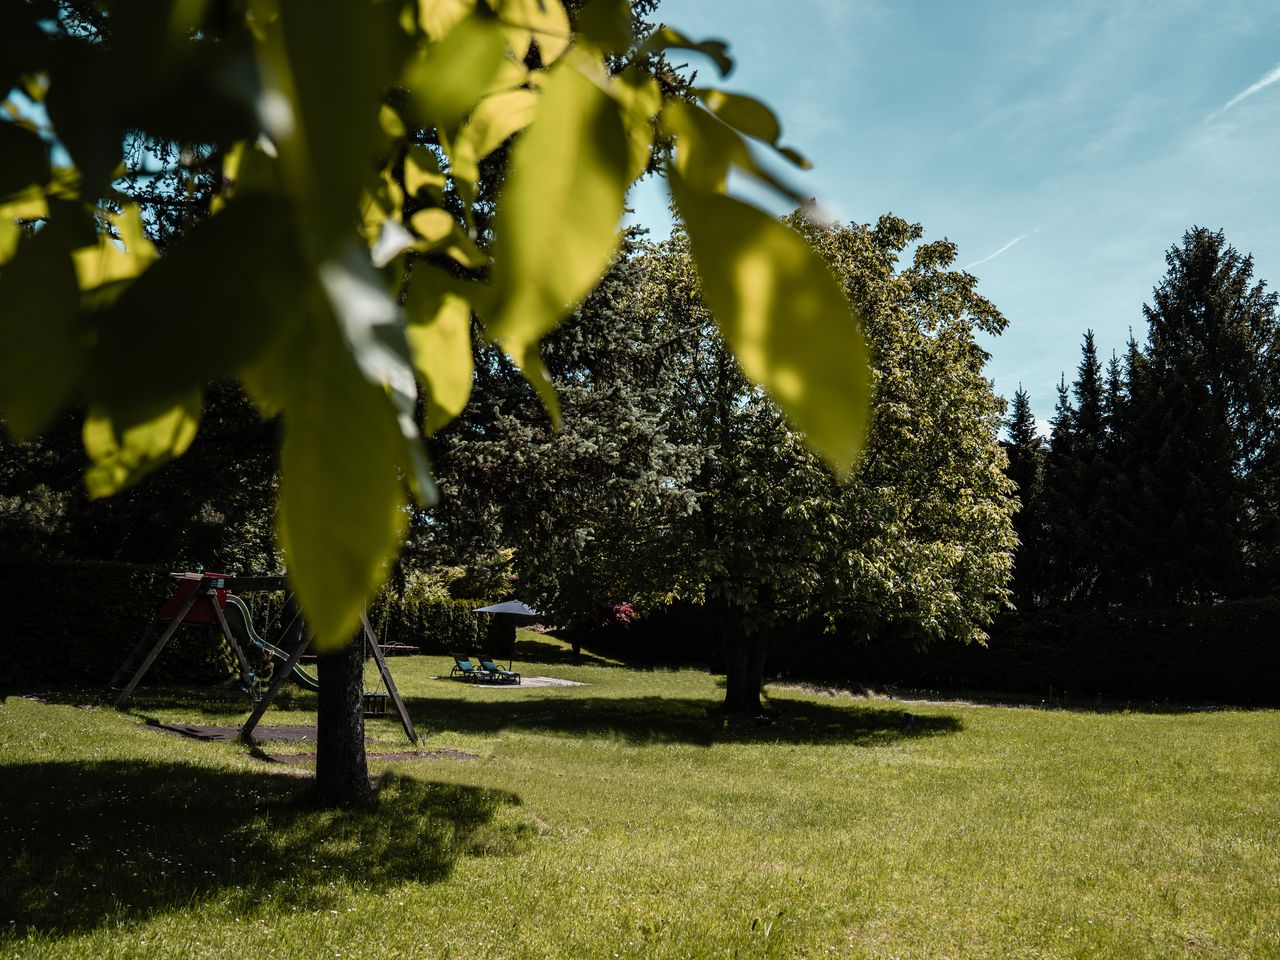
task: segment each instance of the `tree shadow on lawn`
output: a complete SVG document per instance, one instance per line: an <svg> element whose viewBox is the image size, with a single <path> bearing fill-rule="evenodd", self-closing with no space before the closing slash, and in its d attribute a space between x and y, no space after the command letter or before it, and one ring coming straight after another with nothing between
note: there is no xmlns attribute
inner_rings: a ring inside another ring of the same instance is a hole
<svg viewBox="0 0 1280 960"><path fill-rule="evenodd" d="M278 900L277 910L336 908L340 894L331 884L336 879L379 889L407 881L434 882L446 878L460 856L521 853L535 829L525 821L494 822L500 808L521 803L516 795L503 791L384 776L376 809L349 812L321 811L308 804L310 779L278 774L226 771L172 762L34 762L0 766L0 861L7 865L0 889L0 932L63 934L192 907L193 901L231 896L231 915L251 913L266 900Z"/></svg>
<svg viewBox="0 0 1280 960"><path fill-rule="evenodd" d="M485 734L517 729L581 737L620 739L635 743L683 743L704 746L720 743L885 745L902 740L955 733L963 729L960 719L949 715L920 715L899 709L887 709L851 704L827 704L803 700L773 699L774 712L761 719L727 714L714 702L698 698L546 696L503 700L440 700L419 697L405 699L412 716L419 728Z"/></svg>
<svg viewBox="0 0 1280 960"><path fill-rule="evenodd" d="M623 663L593 654L583 649L579 655L575 656L571 648L560 642L538 638L527 635L518 635L515 645L514 660L522 664L590 666L607 667L623 667ZM498 660L505 659L499 655Z"/></svg>
<svg viewBox="0 0 1280 960"><path fill-rule="evenodd" d="M210 717L227 719L231 723L243 722L252 709L252 703L244 691L230 682L208 685L141 685L123 706L121 712L148 719L158 710L182 709ZM71 706L90 706L105 709L114 709L113 692L101 687L60 687L41 690L38 694L19 694L47 703ZM316 711L317 694L287 684L272 702L273 709Z"/></svg>

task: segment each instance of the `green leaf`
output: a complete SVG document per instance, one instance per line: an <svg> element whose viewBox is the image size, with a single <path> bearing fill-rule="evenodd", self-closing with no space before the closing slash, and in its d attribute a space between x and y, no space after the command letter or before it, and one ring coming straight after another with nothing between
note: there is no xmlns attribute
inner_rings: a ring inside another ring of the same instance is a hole
<svg viewBox="0 0 1280 960"><path fill-rule="evenodd" d="M774 112L762 102L749 96L708 88L694 90L712 114L731 127L746 135L767 143L799 168L808 169L812 166L804 157L794 150L780 145L781 126Z"/></svg>
<svg viewBox="0 0 1280 960"><path fill-rule="evenodd" d="M437 128L447 137L453 137L462 121L484 96L507 59L507 47L502 28L494 21L470 17L463 20L436 43L430 45L423 54L406 68L404 78L415 120L423 126Z"/></svg>
<svg viewBox="0 0 1280 960"><path fill-rule="evenodd" d="M426 433L432 434L460 414L470 398L474 368L471 338L471 303L461 290L461 284L441 271L424 266L417 266L404 305L408 325L405 332L410 346L415 368L423 385L426 403Z"/></svg>
<svg viewBox="0 0 1280 960"><path fill-rule="evenodd" d="M477 106L448 147L451 174L474 184L479 180L479 161L494 151L513 135L527 126L536 114L538 95L527 88L502 91L484 98ZM406 187L408 178L408 165L406 161Z"/></svg>
<svg viewBox="0 0 1280 960"><path fill-rule="evenodd" d="M432 41L439 41L475 10L475 0L418 0L418 18L423 30Z"/></svg>
<svg viewBox="0 0 1280 960"><path fill-rule="evenodd" d="M50 176L49 150L43 140L34 132L18 122L0 120L0 198L7 198L29 186L46 184Z"/></svg>
<svg viewBox="0 0 1280 960"><path fill-rule="evenodd" d="M797 233L763 212L738 200L688 185L675 170L669 170L671 189L688 234L705 299L746 375L766 389L810 443L842 478L849 474L865 442L869 406L869 367L861 320L820 258Z"/></svg>
<svg viewBox="0 0 1280 960"><path fill-rule="evenodd" d="M319 288L308 297L306 329L293 342L288 363L277 365L273 386L283 398L285 432L282 450L278 522L280 537L297 597L321 651L337 650L351 640L364 604L385 578L386 565L399 546L406 520L404 495L398 472L402 442L395 414L384 391L370 383L357 366Z"/></svg>
<svg viewBox="0 0 1280 960"><path fill-rule="evenodd" d="M662 121L666 129L677 141L675 167L688 183L696 189L722 193L726 190L729 171L735 167L770 187L789 200L798 204L804 201L802 194L782 181L757 161L741 134L708 111L695 105L678 101L668 104L663 110Z"/></svg>
<svg viewBox="0 0 1280 960"><path fill-rule="evenodd" d="M445 176L441 170L438 159L432 150L422 145L412 145L407 150L404 163L404 190L410 196L415 196L424 191L427 198L437 204L441 203L446 182Z"/></svg>
<svg viewBox="0 0 1280 960"><path fill-rule="evenodd" d="M410 350L398 308L387 292L384 283L369 261L367 252L353 242L348 246L342 259L328 261L320 266L319 278L326 298L351 355L367 380L384 391L395 413L401 441L397 457L415 496L422 503L435 503L436 492L415 418L417 391Z"/></svg>
<svg viewBox="0 0 1280 960"><path fill-rule="evenodd" d="M384 138L379 121L382 96L401 71L408 43L397 21L397 7L394 3L329 2L318 4L313 0L281 0L279 19L265 24L258 52L264 87L259 97L258 112L279 153L297 209L306 221L298 235L317 260L347 240L357 219L358 207L368 167Z"/></svg>
<svg viewBox="0 0 1280 960"><path fill-rule="evenodd" d="M424 253L440 251L463 266L472 269L484 266L489 262L487 257L457 223L448 211L438 208L428 208L415 213L410 219L410 224L423 241L414 248Z"/></svg>
<svg viewBox="0 0 1280 960"><path fill-rule="evenodd" d="M632 64L622 71L609 85L609 91L622 108L621 114L627 134L629 151L628 178L633 180L645 171L650 161L654 136L654 119L662 107L662 97L659 85L651 75Z"/></svg>
<svg viewBox="0 0 1280 960"><path fill-rule="evenodd" d="M616 250L618 226L629 181L627 140L617 106L602 89L603 65L574 51L548 73L538 112L512 152L511 170L495 224L494 258L495 308L486 318L488 332L521 366L537 357L536 344L565 317L599 280ZM598 73L596 79L586 76L579 67ZM536 379L543 375L526 367L526 373Z"/></svg>
<svg viewBox="0 0 1280 960"><path fill-rule="evenodd" d="M531 41L537 41L542 67L549 67L560 58L568 47L571 39L571 28L568 16L560 0L499 0L497 11L498 19L506 28L508 39L517 60L524 61Z"/></svg>
<svg viewBox="0 0 1280 960"><path fill-rule="evenodd" d="M196 226L138 278L95 321L96 338L90 353L90 375L86 387L90 401L117 412L132 402L144 408L172 405L208 381L234 376L268 350L290 329L307 280L286 204L262 195L250 195L229 203L223 212Z"/></svg>
<svg viewBox="0 0 1280 960"><path fill-rule="evenodd" d="M641 53L651 53L671 49L686 49L700 53L711 59L716 65L722 77L727 77L732 71L735 65L727 53L728 47L723 41L715 40L693 41L680 31L664 25L649 36L641 48Z"/></svg>
<svg viewBox="0 0 1280 960"><path fill-rule="evenodd" d="M111 223L119 237L118 241L105 233L98 234L96 245L79 248L72 253L80 290L89 291L106 284L133 280L148 268L159 255L154 246L145 235L140 208L136 205L127 205L118 215L104 214L104 218Z"/></svg>
<svg viewBox="0 0 1280 960"><path fill-rule="evenodd" d="M90 497L94 499L110 496L135 483L151 471L185 452L196 436L201 408L201 394L196 391L171 408L150 416L122 422L104 409L90 406L83 427L83 444L91 462L85 473L85 484Z"/></svg>
<svg viewBox="0 0 1280 960"><path fill-rule="evenodd" d="M577 31L581 37L602 50L618 53L627 49L633 41L631 7L627 0L587 0L577 17Z"/></svg>
<svg viewBox="0 0 1280 960"><path fill-rule="evenodd" d="M44 229L20 242L16 253L0 274L0 396L0 408L12 433L25 438L38 432L63 405L82 368L84 351L79 324L79 291L64 229L51 221Z"/></svg>

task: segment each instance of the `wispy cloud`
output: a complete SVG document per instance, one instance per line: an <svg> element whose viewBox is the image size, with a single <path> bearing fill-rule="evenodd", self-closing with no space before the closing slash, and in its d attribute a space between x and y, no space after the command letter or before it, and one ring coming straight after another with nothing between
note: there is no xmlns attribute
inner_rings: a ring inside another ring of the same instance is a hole
<svg viewBox="0 0 1280 960"><path fill-rule="evenodd" d="M1237 94L1220 107L1206 116L1206 122L1212 121L1248 98L1280 81L1280 66L1279 64L1259 80Z"/></svg>
<svg viewBox="0 0 1280 960"><path fill-rule="evenodd" d="M962 268L965 270L969 270L975 267L986 263L1000 256L1026 238L1038 232L1038 228L1018 236L1011 240L989 255L971 263Z"/></svg>

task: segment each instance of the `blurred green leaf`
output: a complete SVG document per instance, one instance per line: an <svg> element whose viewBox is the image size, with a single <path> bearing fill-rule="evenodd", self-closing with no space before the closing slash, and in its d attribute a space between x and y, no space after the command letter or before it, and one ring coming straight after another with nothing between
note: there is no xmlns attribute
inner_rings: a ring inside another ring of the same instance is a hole
<svg viewBox="0 0 1280 960"><path fill-rule="evenodd" d="M622 117L627 134L629 151L628 178L633 180L646 170L650 160L654 136L654 119L662 107L661 89L655 79L633 63L613 79L609 86L610 93L622 108Z"/></svg>
<svg viewBox="0 0 1280 960"><path fill-rule="evenodd" d="M367 380L384 391L395 413L401 441L398 451L398 459L415 497L423 503L435 502L436 494L415 417L418 394L410 349L398 307L387 292L385 284L370 263L366 251L353 242L346 249L342 258L328 261L320 266L319 279L332 314L337 321L350 354Z"/></svg>
<svg viewBox="0 0 1280 960"><path fill-rule="evenodd" d="M743 95L710 88L694 90L710 112L726 124L744 134L767 143L799 168L809 169L811 164L795 150L780 146L781 126L772 109L757 99Z"/></svg>
<svg viewBox="0 0 1280 960"><path fill-rule="evenodd" d="M479 161L501 146L506 140L529 124L536 114L538 95L527 88L502 91L484 98L477 106L448 147L451 174L474 184L479 180Z"/></svg>
<svg viewBox="0 0 1280 960"><path fill-rule="evenodd" d="M617 53L624 51L633 41L631 6L626 0L587 0L577 17L577 32L588 42L605 51Z"/></svg>
<svg viewBox="0 0 1280 960"><path fill-rule="evenodd" d="M497 16L507 32L507 38L518 61L525 61L531 41L537 41L542 66L549 67L561 57L569 45L571 37L571 29L568 16L560 0L499 0L497 7Z"/></svg>
<svg viewBox="0 0 1280 960"><path fill-rule="evenodd" d="M601 276L615 252L627 185L627 139L617 105L602 91L603 65L574 51L548 73L537 115L512 151L511 168L495 224L494 271L497 308L486 317L488 332L522 367L537 357L536 344L586 295ZM524 366L536 388L542 375ZM598 73L596 79L583 74L583 68Z"/></svg>
<svg viewBox="0 0 1280 960"><path fill-rule="evenodd" d="M50 175L49 151L47 145L36 133L19 123L0 119L0 198L7 198L32 185L42 185L48 182Z"/></svg>
<svg viewBox="0 0 1280 960"><path fill-rule="evenodd" d="M293 361L278 365L272 386L283 399L285 432L281 457L281 477L278 514L279 534L299 602L322 652L345 646L356 629L364 603L385 578L386 565L398 548L406 520L404 495L398 472L402 440L388 396L361 373L331 314L324 291L314 288L303 307L308 321L287 352Z"/></svg>
<svg viewBox="0 0 1280 960"><path fill-rule="evenodd" d="M439 41L459 23L475 10L476 5L475 0L418 0L418 18L423 30L432 41Z"/></svg>
<svg viewBox="0 0 1280 960"><path fill-rule="evenodd" d="M697 105L677 101L669 104L663 110L662 121L668 133L675 137L677 144L675 167L689 184L699 190L723 193L726 188L730 169L735 167L768 186L793 203L802 203L805 197L758 162L741 134L708 111Z"/></svg>
<svg viewBox="0 0 1280 960"><path fill-rule="evenodd" d="M663 26L651 34L642 45L641 53L657 52L670 49L684 49L700 53L712 60L716 65L722 77L726 77L733 71L734 63L727 53L728 47L723 41L715 40L694 41L681 32L669 26Z"/></svg>
<svg viewBox="0 0 1280 960"><path fill-rule="evenodd" d="M459 289L461 284L441 271L422 265L415 268L404 307L408 324L406 332L415 367L423 384L426 403L426 433L432 434L460 414L467 404L471 393L474 368L471 338L471 303Z"/></svg>
<svg viewBox="0 0 1280 960"><path fill-rule="evenodd" d="M410 219L410 224L424 242L415 246L419 251L425 253L439 251L463 266L472 269L488 265L489 259L463 230L448 211L438 208L428 208L415 213Z"/></svg>
<svg viewBox="0 0 1280 960"><path fill-rule="evenodd" d="M869 366L861 320L821 259L796 232L760 210L735 199L692 187L673 169L668 173L673 195L686 228L705 299L746 375L765 388L816 450L841 478L847 477L862 448L867 430L869 399Z"/></svg>
<svg viewBox="0 0 1280 960"><path fill-rule="evenodd" d="M91 462L85 473L85 484L90 497L95 499L112 495L136 482L151 471L185 452L196 436L202 404L200 394L197 390L171 408L137 421L118 422L108 411L91 406L87 412L83 428L83 443Z"/></svg>
<svg viewBox="0 0 1280 960"><path fill-rule="evenodd" d="M415 196L423 190L428 199L437 204L442 202L446 179L440 167L438 159L432 150L425 146L416 144L409 147L405 155L404 168L404 190L410 196Z"/></svg>
<svg viewBox="0 0 1280 960"><path fill-rule="evenodd" d="M316 260L347 240L357 219L359 201L369 165L383 138L379 118L382 96L400 73L409 46L398 21L395 3L330 2L318 5L312 0L279 0L280 18L262 24L263 40L257 47L264 84L258 100L258 113L277 148L299 211L308 221L299 236Z"/></svg>
<svg viewBox="0 0 1280 960"><path fill-rule="evenodd" d="M296 305L307 282L287 206L280 200L258 194L236 199L221 213L194 227L182 240L134 281L110 307L93 319L97 336L90 353L89 400L117 412L130 401L147 408L176 403L193 389L212 380L235 376L271 347L296 319Z"/></svg>
<svg viewBox="0 0 1280 960"><path fill-rule="evenodd" d="M158 257L158 252L145 234L140 208L133 204L124 207L119 214L107 214L103 217L111 223L119 237L118 241L105 233L98 234L96 245L77 249L72 254L80 289L86 291L114 282L134 280Z"/></svg>
<svg viewBox="0 0 1280 960"><path fill-rule="evenodd" d="M507 58L507 47L502 28L495 21L469 18L462 21L405 68L404 83L409 93L415 120L424 126L436 128L451 139L465 117L485 95Z"/></svg>
<svg viewBox="0 0 1280 960"><path fill-rule="evenodd" d="M82 368L84 350L79 331L79 291L64 229L53 223L20 242L16 253L0 273L0 408L12 433L24 437L36 434L63 405Z"/></svg>

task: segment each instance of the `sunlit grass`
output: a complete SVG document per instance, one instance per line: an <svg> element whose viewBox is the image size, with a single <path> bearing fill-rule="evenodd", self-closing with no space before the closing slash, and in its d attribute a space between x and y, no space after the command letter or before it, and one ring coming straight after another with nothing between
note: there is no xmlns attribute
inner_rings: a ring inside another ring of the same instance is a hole
<svg viewBox="0 0 1280 960"><path fill-rule="evenodd" d="M715 709L722 690L700 670L632 670L605 662L575 664L551 642L524 646L515 669L581 681L583 687L492 689L434 679L449 669L445 658L400 658L390 662L428 751L449 747L479 759L372 763L385 778L378 814L344 819L304 804L307 769L255 760L238 744L187 741L146 728L143 718L232 725L244 720L248 704L230 693L146 689L128 713L8 699L0 714L0 957L317 957L1280 957L1280 752L1276 712L1100 713L898 703L774 690L775 723L727 722ZM263 724L312 723L312 694L291 693ZM372 752L407 749L396 721L370 721ZM306 745L272 744L270 753L306 751Z"/></svg>

